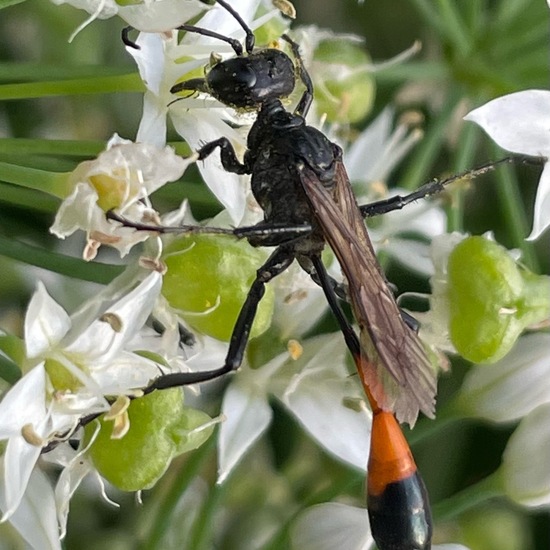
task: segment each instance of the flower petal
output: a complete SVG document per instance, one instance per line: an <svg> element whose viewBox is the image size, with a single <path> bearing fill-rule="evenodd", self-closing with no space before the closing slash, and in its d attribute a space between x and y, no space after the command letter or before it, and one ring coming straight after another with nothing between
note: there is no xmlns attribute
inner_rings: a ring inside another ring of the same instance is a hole
<svg viewBox="0 0 550 550"><path fill-rule="evenodd" d="M144 2L134 5L120 6L118 15L134 28L143 31L150 33L158 33L168 31L181 25L202 12L205 8L204 4L198 0L159 0L151 2Z"/></svg>
<svg viewBox="0 0 550 550"><path fill-rule="evenodd" d="M162 96L157 96L147 90L144 95L143 112L135 141L149 143L160 147L165 145L166 141L166 134L167 128L166 117L168 110Z"/></svg>
<svg viewBox="0 0 550 550"><path fill-rule="evenodd" d="M141 33L136 42L140 49L132 48L127 46L126 49L133 58L137 65L141 78L148 89L157 95L159 94L163 77L165 62L164 42L161 34Z"/></svg>
<svg viewBox="0 0 550 550"><path fill-rule="evenodd" d="M30 478L26 492L20 504L11 517L10 522L30 546L35 549L61 550L55 503L53 492L49 479L39 470L34 470ZM4 501L3 488L3 484L0 484L0 500Z"/></svg>
<svg viewBox="0 0 550 550"><path fill-rule="evenodd" d="M222 413L228 419L221 425L218 443L219 464L218 477L218 483L222 483L248 449L266 430L272 418L272 412L265 394L259 393L252 386L243 387L234 382L225 393L222 406Z"/></svg>
<svg viewBox="0 0 550 550"><path fill-rule="evenodd" d="M374 543L370 530L367 510L338 503L327 503L311 507L299 515L291 533L292 547L301 550L332 550L336 549L355 550L369 550Z"/></svg>
<svg viewBox="0 0 550 550"><path fill-rule="evenodd" d="M514 93L495 99L472 111L464 118L480 125L497 144L506 150L516 153L534 156L548 156L550 152L550 91L542 90L527 90Z"/></svg>
<svg viewBox="0 0 550 550"><path fill-rule="evenodd" d="M304 334L312 329L326 311L328 306L321 288L313 282L311 278L297 263L293 263L287 270L275 279L274 284L276 290L275 294L276 304L272 321L279 331L279 337L281 341L300 338Z"/></svg>
<svg viewBox="0 0 550 550"><path fill-rule="evenodd" d="M65 335L71 327L71 321L68 315L65 311L48 293L43 284L39 281L35 292L32 297L28 307L25 319L24 336L26 347L27 356L30 358L38 357L48 349L55 346Z"/></svg>
<svg viewBox="0 0 550 550"><path fill-rule="evenodd" d="M44 419L46 411L45 401L46 391L46 374L43 363L32 369L15 384L4 396L0 404L0 439L21 435L21 428L26 424L32 423L38 429Z"/></svg>
<svg viewBox="0 0 550 550"><path fill-rule="evenodd" d="M171 116L175 129L188 143L193 150L198 149L201 145L218 139L222 136L228 137L233 144L240 144L244 149L244 140L240 135L221 120L220 115L213 110L202 110L194 109L181 114L174 111ZM237 175L224 170L220 160L219 153L215 152L206 160L197 164L202 176L210 189L218 199L226 208L234 224L239 224L243 216L245 209L246 192L245 179Z"/></svg>
<svg viewBox="0 0 550 550"><path fill-rule="evenodd" d="M92 465L89 460L84 459L80 453L74 453L74 459L62 470L55 489L55 502L57 506L57 515L61 532L62 539L65 534L70 501L74 493L82 481L93 469Z"/></svg>
<svg viewBox="0 0 550 550"><path fill-rule="evenodd" d="M431 246L423 242L410 239L392 237L381 247L377 247L377 250L382 250L391 255L393 259L405 267L421 275L430 276L434 276L434 267L431 258Z"/></svg>
<svg viewBox="0 0 550 550"><path fill-rule="evenodd" d="M550 348L550 334L541 332L526 335L521 338L509 354L492 365L481 365L473 367L466 376L459 398L469 413L497 422L509 422L523 417L542 404L550 403L550 363L547 352Z"/></svg>
<svg viewBox="0 0 550 550"><path fill-rule="evenodd" d="M345 403L352 398L360 399L358 388L350 382L348 371L337 367L344 365L347 351L340 332L326 336L322 336L308 342L308 348L315 350L313 357L305 359L309 362L293 379L281 398L283 402L304 427L323 447L341 460L361 470L366 470L370 443L370 429L372 422L370 411L365 407L353 409Z"/></svg>
<svg viewBox="0 0 550 550"><path fill-rule="evenodd" d="M550 225L550 167L547 162L540 177L535 202L533 228L526 240L534 240L540 236Z"/></svg>
<svg viewBox="0 0 550 550"><path fill-rule="evenodd" d="M514 501L528 507L550 506L550 469L544 457L550 456L550 403L536 409L524 418L510 439L503 455L502 473L503 473L506 494Z"/></svg>
<svg viewBox="0 0 550 550"><path fill-rule="evenodd" d="M41 452L41 447L29 444L21 437L11 437L8 441L6 448L4 460L4 481L5 491L2 506L4 512L3 521L9 517L16 511L20 504L29 482L32 472Z"/></svg>
<svg viewBox="0 0 550 550"><path fill-rule="evenodd" d="M97 320L79 334L77 339L65 348L67 354L76 353L86 357L86 362L93 363L97 366L110 362L114 356L118 354L127 341L141 328L152 311L155 301L159 294L162 283L162 276L156 272L152 273L134 289L114 304ZM120 326L116 327L105 320L107 314L111 314L118 319Z"/></svg>

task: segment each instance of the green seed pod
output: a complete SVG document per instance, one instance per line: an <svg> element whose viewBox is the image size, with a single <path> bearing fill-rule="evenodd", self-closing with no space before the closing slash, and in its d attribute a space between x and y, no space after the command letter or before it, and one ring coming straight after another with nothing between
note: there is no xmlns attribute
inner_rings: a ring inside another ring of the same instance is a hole
<svg viewBox="0 0 550 550"><path fill-rule="evenodd" d="M335 36L320 41L314 54L312 73L315 82L315 103L319 114L326 114L328 122L344 124L358 122L369 114L373 106L375 95L375 80L368 67L371 61L361 44L340 36Z"/></svg>
<svg viewBox="0 0 550 550"><path fill-rule="evenodd" d="M449 329L451 340L460 355L471 361L478 363L492 363L503 357L511 348L526 326L541 321L550 315L550 277L540 276L519 268L506 249L492 241L477 236L465 239L456 246L449 256L448 265L448 291L450 311Z"/></svg>
<svg viewBox="0 0 550 550"><path fill-rule="evenodd" d="M127 433L119 439L112 438L114 424L112 420L100 419L100 428L90 449L90 456L99 473L111 483L120 489L126 491L135 491L152 487L164 473L175 456L201 446L213 432L213 426L189 433L193 430L209 421L210 417L204 413L183 406L182 392L180 388L168 390L158 391L132 401L129 405L127 411L130 427ZM92 423L85 427L85 442L89 441L95 433L98 424Z"/></svg>
<svg viewBox="0 0 550 550"><path fill-rule="evenodd" d="M162 293L169 302L189 325L201 332L228 342L238 315L259 267L266 260L263 252L253 248L246 242L240 242L230 237L208 236L180 237L167 247L164 258L168 270L164 277ZM268 285L264 297L260 303L251 333L251 338L259 335L270 327L274 304L274 290Z"/></svg>

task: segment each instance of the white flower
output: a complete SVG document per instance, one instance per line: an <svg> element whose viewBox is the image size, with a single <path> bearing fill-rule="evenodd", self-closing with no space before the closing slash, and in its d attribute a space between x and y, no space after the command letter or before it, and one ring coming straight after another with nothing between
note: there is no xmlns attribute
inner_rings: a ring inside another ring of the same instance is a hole
<svg viewBox="0 0 550 550"><path fill-rule="evenodd" d="M304 343L304 353L298 360L292 360L287 353L281 354L259 369L241 368L226 392L222 406L222 412L227 419L220 427L219 448L219 482L223 482L244 454L265 431L273 415L267 398L270 392L279 399L304 427L327 451L356 468L364 471L368 460L370 436L371 415L365 406L360 406L363 400L359 386L344 367L347 350L340 332L314 338ZM359 405L352 408L351 401Z"/></svg>
<svg viewBox="0 0 550 550"><path fill-rule="evenodd" d="M67 3L76 8L85 10L91 15L98 19L106 19L114 16L118 11L118 5L115 0L51 0L54 4L59 5Z"/></svg>
<svg viewBox="0 0 550 550"><path fill-rule="evenodd" d="M70 175L70 179L74 186L74 192L62 202L50 231L62 239L80 229L86 231L88 243L84 252L84 259L89 260L94 258L100 245L106 244L119 250L122 257L137 243L146 240L150 234L109 222L105 216L106 211L113 209L132 221L141 222L146 215L150 215L154 212L149 204L149 195L169 181L178 180L193 158L186 160L176 155L172 149L168 147L161 149L149 144L139 144L124 140L115 135L109 142L106 150L94 160L81 163Z"/></svg>
<svg viewBox="0 0 550 550"><path fill-rule="evenodd" d="M57 519L59 527L59 538L62 539L66 536L66 528L69 511L70 500L78 487L85 477L89 474L94 474L98 480L101 490L106 501L113 503L105 497L103 481L86 455L88 448L94 440L93 436L88 447L77 451L68 445L61 445L55 448L52 452L45 455L45 460L61 466L62 470L57 481L54 494L55 500L55 508L57 512Z"/></svg>
<svg viewBox="0 0 550 550"><path fill-rule="evenodd" d="M338 503L326 503L309 508L299 515L294 525L291 533L292 547L297 550L332 550L336 549L357 550L369 550L375 544L370 531L368 515L366 509Z"/></svg>
<svg viewBox="0 0 550 550"><path fill-rule="evenodd" d="M36 550L61 550L61 546L59 534L53 490L50 481L46 475L36 468L31 474L27 489L17 508L10 517L10 522L31 547ZM5 490L7 486L4 479L0 479L0 508L4 511L4 505L6 498Z"/></svg>
<svg viewBox="0 0 550 550"><path fill-rule="evenodd" d="M376 118L344 152L344 160L347 172L356 193L360 205L372 201L372 190L387 179L390 173L415 144L419 137L417 132L410 132L405 124L400 124L393 130L393 109L387 108ZM429 256L429 244L413 238L400 236L405 232L419 236L429 241L435 236L445 232L446 224L446 216L442 209L433 201L420 201L409 205L404 209L394 211L373 219L373 223L369 225L369 232L377 252L385 252L407 267L419 273L429 275L434 272ZM385 199L395 195L404 195L408 193L406 189L392 188L389 192L384 188L384 194L376 199Z"/></svg>
<svg viewBox="0 0 550 550"><path fill-rule="evenodd" d="M550 402L531 411L529 415L524 418L509 440L503 456L503 461L500 472L506 495L515 502L528 507L550 507L550 470L547 459L550 455Z"/></svg>
<svg viewBox="0 0 550 550"><path fill-rule="evenodd" d="M151 272L140 284L118 288L128 284L129 274L124 274L83 306L72 317L68 316L60 306L53 301L41 283L30 302L25 323L25 340L28 358L51 361L53 371L48 371L51 377L53 373L61 375L64 369L78 380L76 387L71 387L65 396L57 395L57 406L65 405L70 409L79 407L79 401L90 399L102 411L109 407L102 395L120 395L128 390L145 386L150 379L158 375L158 365L126 349L126 345L144 324L151 312L160 291L162 276L156 272ZM125 293L120 297L121 290Z"/></svg>
<svg viewBox="0 0 550 550"><path fill-rule="evenodd" d="M51 413L48 409L46 401L46 374L43 363L33 369L25 376L18 381L5 396L0 405L0 440L7 440L3 463L2 488L2 498L1 507L4 513L3 520L8 519L18 508L42 448L51 432L64 427L62 421L53 418Z"/></svg>
<svg viewBox="0 0 550 550"><path fill-rule="evenodd" d="M56 5L69 4L76 8L84 10L92 16L79 29L96 19L106 19L118 15L135 29L148 32L161 32L173 29L199 14L207 8L200 0L143 0L139 2L130 2L126 4L112 0L51 0Z"/></svg>
<svg viewBox="0 0 550 550"><path fill-rule="evenodd" d="M497 422L508 422L522 418L539 406L550 402L550 334L543 332L528 334L519 339L512 351L502 359L491 365L479 365L471 368L465 379L458 398L458 405L463 413L480 417Z"/></svg>
<svg viewBox="0 0 550 550"><path fill-rule="evenodd" d="M394 129L394 110L388 106L380 114L353 142L345 151L344 155L346 168L351 181L358 190L362 184L382 181L386 181L390 174L421 138L421 133L417 131L411 131L407 124L399 122Z"/></svg>
<svg viewBox="0 0 550 550"><path fill-rule="evenodd" d="M314 506L301 513L294 525L291 534L292 548L298 550L332 550L341 548L347 550L368 550L373 548L374 542L370 531L367 510L363 508L355 507L344 504L332 502ZM432 545L432 550L469 550L465 546L457 544Z"/></svg>
<svg viewBox="0 0 550 550"><path fill-rule="evenodd" d="M433 267L433 274L430 279L431 293L429 297L430 307L429 312L415 312L415 316L421 324L420 333L421 338L437 349L450 353L457 353L451 341L449 333L449 324L450 306L448 292L448 273L447 268L449 255L452 251L467 235L454 232L437 236L432 241L429 250Z"/></svg>
<svg viewBox="0 0 550 550"><path fill-rule="evenodd" d="M295 261L290 267L273 281L275 292L275 306L272 326L276 327L280 340L298 339L304 334L314 327L329 307L323 291ZM338 262L333 261L327 270L336 280L343 280Z"/></svg>
<svg viewBox="0 0 550 550"><path fill-rule="evenodd" d="M230 140L238 152L244 152L246 145L246 131L254 118L235 118L235 112L209 97L198 97L194 94L179 98L170 93L170 89L176 82L188 79L186 75L208 64L212 52L223 56L236 55L227 43L193 33L187 33L182 42L178 43L177 32L158 34L141 33L136 42L140 49L126 48L137 64L141 77L147 88L144 98L144 108L136 141L152 143L162 147L166 139L166 118L169 113L176 130L194 151L203 144L224 136ZM225 171L220 163L219 154L215 153L197 165L207 185L228 211L234 224L240 224L244 213L248 179ZM214 30L223 35L244 39L244 31L235 19L221 6L216 5L197 22L197 26ZM272 10L258 20L252 21L261 0L242 0L238 7L239 15L253 28L275 15L276 10ZM244 127L239 131L234 128L236 122ZM195 71L189 78L197 77Z"/></svg>
<svg viewBox="0 0 550 550"><path fill-rule="evenodd" d="M493 100L469 113L464 119L479 124L499 146L514 153L550 158L550 91L542 90L526 90L501 97ZM532 230L527 239L533 240L539 237L550 225L550 166L547 161L540 178L534 208L534 218Z"/></svg>
<svg viewBox="0 0 550 550"><path fill-rule="evenodd" d="M142 326L151 312L161 287L161 276L153 271L144 281L128 292L129 275L125 274L83 306L72 318L49 296L41 282L29 305L24 328L27 357L38 364L8 391L0 405L0 439L8 439L4 460L5 500L3 506L6 518L16 510L26 489L31 473L43 447L56 436L76 427L79 419L83 416L108 410L110 405L104 396L122 395L142 387L159 374L159 365L125 348L128 342ZM127 293L120 297L123 287Z"/></svg>

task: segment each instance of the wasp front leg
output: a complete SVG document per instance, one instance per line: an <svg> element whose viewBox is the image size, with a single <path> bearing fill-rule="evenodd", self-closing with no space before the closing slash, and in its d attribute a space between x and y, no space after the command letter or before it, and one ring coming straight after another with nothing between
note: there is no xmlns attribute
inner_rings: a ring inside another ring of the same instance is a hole
<svg viewBox="0 0 550 550"><path fill-rule="evenodd" d="M224 169L229 172L241 175L251 173L251 167L246 163L241 163L237 157L233 146L229 140L225 137L221 137L221 138L205 144L197 152L199 159L197 160L204 160L218 148L220 149L220 158Z"/></svg>

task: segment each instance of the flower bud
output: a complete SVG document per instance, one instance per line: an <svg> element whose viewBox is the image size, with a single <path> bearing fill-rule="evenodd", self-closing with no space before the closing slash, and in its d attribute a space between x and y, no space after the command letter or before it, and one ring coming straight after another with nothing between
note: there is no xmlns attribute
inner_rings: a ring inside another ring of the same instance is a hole
<svg viewBox="0 0 550 550"><path fill-rule="evenodd" d="M536 409L523 419L511 437L503 455L503 461L500 471L503 480L505 492L510 499L517 503L527 507L550 506L550 470L547 460L550 455L550 404L546 404Z"/></svg>

